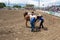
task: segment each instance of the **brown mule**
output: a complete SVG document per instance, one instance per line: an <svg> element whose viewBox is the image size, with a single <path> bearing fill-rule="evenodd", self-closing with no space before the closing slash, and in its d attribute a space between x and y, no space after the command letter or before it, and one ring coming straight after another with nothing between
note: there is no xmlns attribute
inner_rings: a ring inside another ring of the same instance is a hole
<svg viewBox="0 0 60 40"><path fill-rule="evenodd" d="M26 13L25 11L24 16L25 21L26 19L25 24L27 28L29 26L27 24L29 20L30 22L30 18L27 11Z"/></svg>

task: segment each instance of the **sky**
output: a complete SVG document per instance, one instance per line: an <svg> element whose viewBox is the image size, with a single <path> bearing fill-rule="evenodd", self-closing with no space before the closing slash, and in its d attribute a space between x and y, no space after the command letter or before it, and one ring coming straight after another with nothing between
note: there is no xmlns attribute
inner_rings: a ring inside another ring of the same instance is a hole
<svg viewBox="0 0 60 40"><path fill-rule="evenodd" d="M44 7L54 5L60 5L60 0L0 0L0 2L4 2L7 6L9 2L9 4L34 4L36 6ZM39 4L39 2L40 2L40 3Z"/></svg>

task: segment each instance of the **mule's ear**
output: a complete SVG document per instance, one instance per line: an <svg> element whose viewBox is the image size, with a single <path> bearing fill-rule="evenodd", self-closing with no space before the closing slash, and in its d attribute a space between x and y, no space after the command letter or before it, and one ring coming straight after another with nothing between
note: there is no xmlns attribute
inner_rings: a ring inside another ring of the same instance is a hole
<svg viewBox="0 0 60 40"><path fill-rule="evenodd" d="M28 12L25 12L24 14L24 18L27 14L28 16Z"/></svg>

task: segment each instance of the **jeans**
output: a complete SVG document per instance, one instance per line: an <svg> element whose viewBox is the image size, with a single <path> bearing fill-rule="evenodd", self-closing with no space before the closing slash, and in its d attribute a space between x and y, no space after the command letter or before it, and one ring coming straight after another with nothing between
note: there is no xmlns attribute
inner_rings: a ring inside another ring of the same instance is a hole
<svg viewBox="0 0 60 40"><path fill-rule="evenodd" d="M35 27L35 21L36 19L35 18L31 18L30 21L31 27L31 31L33 31Z"/></svg>
<svg viewBox="0 0 60 40"><path fill-rule="evenodd" d="M39 30L41 28L44 28L43 24L44 20L41 20L41 22L39 26Z"/></svg>
<svg viewBox="0 0 60 40"><path fill-rule="evenodd" d="M33 31L35 27L35 24L34 23L30 23L31 25L31 31Z"/></svg>

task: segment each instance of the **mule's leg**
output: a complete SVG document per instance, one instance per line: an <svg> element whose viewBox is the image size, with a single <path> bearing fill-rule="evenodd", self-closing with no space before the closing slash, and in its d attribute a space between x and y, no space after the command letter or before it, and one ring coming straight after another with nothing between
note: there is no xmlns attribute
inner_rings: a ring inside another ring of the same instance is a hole
<svg viewBox="0 0 60 40"><path fill-rule="evenodd" d="M26 23L26 27L28 27L28 23L27 25L28 21L26 19L25 25Z"/></svg>

